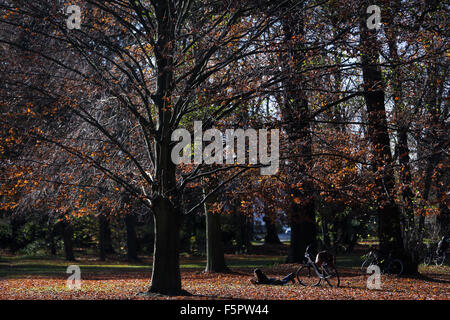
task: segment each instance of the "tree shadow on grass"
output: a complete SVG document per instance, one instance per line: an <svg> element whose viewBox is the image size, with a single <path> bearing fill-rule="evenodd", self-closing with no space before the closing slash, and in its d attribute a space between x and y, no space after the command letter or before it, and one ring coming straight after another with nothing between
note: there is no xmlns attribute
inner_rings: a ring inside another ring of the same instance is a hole
<svg viewBox="0 0 450 320"><path fill-rule="evenodd" d="M216 275L222 275L220 274L227 275L251 275L253 271L249 271L247 270L243 271L242 268L230 268L226 267L228 268L222 271L208 271L202 270L195 273L197 274L201 274L213 276Z"/></svg>
<svg viewBox="0 0 450 320"><path fill-rule="evenodd" d="M31 264L9 265L0 265L0 278L15 278L27 276L46 277L59 278L66 279L68 275L66 271L70 263L65 266L61 266L48 264ZM145 273L151 272L151 267L116 267L94 266L85 266L81 265L80 268L83 275L88 276L89 280L97 280L94 278L105 279L105 276L113 276L115 275L123 277L134 277L138 276L145 277L149 275Z"/></svg>

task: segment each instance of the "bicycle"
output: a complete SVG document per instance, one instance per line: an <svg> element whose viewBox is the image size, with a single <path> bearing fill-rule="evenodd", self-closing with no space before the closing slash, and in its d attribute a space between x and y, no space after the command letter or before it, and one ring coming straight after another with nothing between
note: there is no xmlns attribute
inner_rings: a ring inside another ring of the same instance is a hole
<svg viewBox="0 0 450 320"><path fill-rule="evenodd" d="M371 249L365 256L365 259L361 266L361 270L364 275L366 272L368 267L372 265L376 265L380 267L380 271L385 274L392 275L400 276L404 269L403 263L400 259L396 258L392 258L391 252L385 259L380 256L379 252L375 249Z"/></svg>
<svg viewBox="0 0 450 320"><path fill-rule="evenodd" d="M446 254L445 252L441 252L440 254L435 250L429 249L426 256L424 257L423 264L427 266L433 263L437 266L442 266L444 263L446 259Z"/></svg>
<svg viewBox="0 0 450 320"><path fill-rule="evenodd" d="M296 272L296 277L299 283L304 286L319 286L322 280L325 280L329 286L334 287L339 287L340 283L340 278L337 270L333 264L329 264L325 262L319 267L311 258L309 251L310 246L308 246L305 252L305 256L306 263L299 267Z"/></svg>

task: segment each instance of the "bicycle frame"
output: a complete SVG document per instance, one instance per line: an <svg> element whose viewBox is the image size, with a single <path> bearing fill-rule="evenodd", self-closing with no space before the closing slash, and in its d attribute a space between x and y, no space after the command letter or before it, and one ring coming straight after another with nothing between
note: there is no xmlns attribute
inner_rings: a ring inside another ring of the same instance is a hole
<svg viewBox="0 0 450 320"><path fill-rule="evenodd" d="M385 273L388 265L391 260L391 258L387 257L388 258L384 258L374 255L371 258L369 265L373 264L379 266L380 269L382 273Z"/></svg>
<svg viewBox="0 0 450 320"><path fill-rule="evenodd" d="M327 259L321 259L320 258L321 262L320 266L315 263L311 256L309 252L309 245L305 251L304 258L302 265L297 269L296 275L297 279L301 285L306 286L319 286L324 279L331 287L339 287L340 281L339 275L337 270L333 263L329 264L327 263ZM312 267L314 269L314 273L310 271Z"/></svg>
<svg viewBox="0 0 450 320"><path fill-rule="evenodd" d="M389 267L390 263L394 261L395 260L390 253L386 256L380 256L379 252L372 250L368 253L368 254L365 260L369 262L367 265L368 266L373 264L379 266L381 272L384 274L389 271L386 269Z"/></svg>
<svg viewBox="0 0 450 320"><path fill-rule="evenodd" d="M324 278L323 273L320 272L318 267L314 261L311 258L308 252L305 253L305 257L307 260L306 265L312 266L317 275L320 279L325 279L325 276Z"/></svg>

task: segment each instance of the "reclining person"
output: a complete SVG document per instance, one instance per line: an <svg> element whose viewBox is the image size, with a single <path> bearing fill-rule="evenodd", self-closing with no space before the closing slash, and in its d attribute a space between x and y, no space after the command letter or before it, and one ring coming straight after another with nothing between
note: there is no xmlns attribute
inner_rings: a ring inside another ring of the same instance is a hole
<svg viewBox="0 0 450 320"><path fill-rule="evenodd" d="M254 269L254 274L255 278L250 281L254 284L259 284L280 285L284 285L288 283L290 281L292 281L292 283L295 283L294 277L294 273L291 273L281 279L269 278L259 269Z"/></svg>

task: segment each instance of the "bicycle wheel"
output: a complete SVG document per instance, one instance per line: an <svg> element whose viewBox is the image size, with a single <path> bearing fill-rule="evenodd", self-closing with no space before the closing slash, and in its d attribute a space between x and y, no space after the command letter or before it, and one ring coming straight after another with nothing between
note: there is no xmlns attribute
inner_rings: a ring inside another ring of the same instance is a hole
<svg viewBox="0 0 450 320"><path fill-rule="evenodd" d="M363 263L361 267L361 271L364 276L367 272L367 268L372 264L373 264L373 259L366 259Z"/></svg>
<svg viewBox="0 0 450 320"><path fill-rule="evenodd" d="M430 255L428 255L424 257L423 262L425 266L429 266L431 262L431 258L432 259Z"/></svg>
<svg viewBox="0 0 450 320"><path fill-rule="evenodd" d="M296 277L299 283L304 286L315 286L319 284L321 280L317 275L313 267L309 265L303 265L298 269L296 273Z"/></svg>
<svg viewBox="0 0 450 320"><path fill-rule="evenodd" d="M444 263L446 257L444 252L441 256L436 255L434 261L436 266L442 266Z"/></svg>
<svg viewBox="0 0 450 320"><path fill-rule="evenodd" d="M403 264L400 259L395 259L391 261L390 261L386 269L386 273L389 275L394 275L399 276L402 274L403 270Z"/></svg>
<svg viewBox="0 0 450 320"><path fill-rule="evenodd" d="M322 266L322 273L324 278L328 284L332 287L339 287L340 283L340 278L337 269L333 266L329 265L326 265Z"/></svg>

